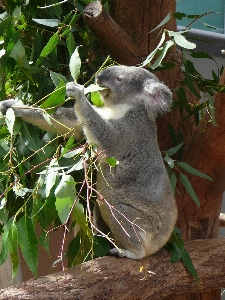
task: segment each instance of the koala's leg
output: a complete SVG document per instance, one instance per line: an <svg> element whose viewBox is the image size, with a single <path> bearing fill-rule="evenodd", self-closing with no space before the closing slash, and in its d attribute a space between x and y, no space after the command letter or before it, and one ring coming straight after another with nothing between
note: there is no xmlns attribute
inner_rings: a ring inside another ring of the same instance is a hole
<svg viewBox="0 0 225 300"><path fill-rule="evenodd" d="M116 248L111 249L110 252L111 255L115 255L118 257L125 257L133 259L140 259L146 256L145 246L147 241L149 245L151 242L151 237L146 234L142 227L141 222L143 220L134 220L136 212L136 210L126 205L121 204L114 207L121 213L119 213L114 210L113 214L110 215L110 228L116 244L120 250L120 251ZM123 215L126 217L124 219ZM134 225L137 224L138 226Z"/></svg>

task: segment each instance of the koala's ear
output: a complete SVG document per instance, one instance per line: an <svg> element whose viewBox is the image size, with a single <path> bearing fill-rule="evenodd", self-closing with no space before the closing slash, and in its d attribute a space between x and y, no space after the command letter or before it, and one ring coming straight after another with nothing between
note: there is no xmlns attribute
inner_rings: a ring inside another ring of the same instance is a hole
<svg viewBox="0 0 225 300"><path fill-rule="evenodd" d="M164 84L154 80L149 79L151 80L146 80L143 86L143 91L142 96L144 96L144 99L147 110L152 110L160 112L168 111L171 105L172 101L172 94L169 88L165 85Z"/></svg>

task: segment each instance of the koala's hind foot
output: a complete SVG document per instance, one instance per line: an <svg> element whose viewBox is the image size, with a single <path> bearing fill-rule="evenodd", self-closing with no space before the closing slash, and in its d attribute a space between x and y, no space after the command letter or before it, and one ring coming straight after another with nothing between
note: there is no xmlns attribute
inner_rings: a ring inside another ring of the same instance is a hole
<svg viewBox="0 0 225 300"><path fill-rule="evenodd" d="M138 254L133 252L129 250L122 249L118 250L117 248L114 248L109 251L109 254L115 256L119 258L120 257L125 257L133 259L140 259L144 257L145 255L145 253L144 249L142 252L141 249L138 253Z"/></svg>

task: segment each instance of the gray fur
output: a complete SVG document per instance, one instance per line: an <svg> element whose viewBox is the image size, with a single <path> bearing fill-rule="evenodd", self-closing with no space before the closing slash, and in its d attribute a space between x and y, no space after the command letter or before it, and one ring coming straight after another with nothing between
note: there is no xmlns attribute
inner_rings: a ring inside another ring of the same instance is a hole
<svg viewBox="0 0 225 300"><path fill-rule="evenodd" d="M100 72L96 79L97 83L109 89L100 91L106 108L95 108L89 103L84 94L84 87L73 82L67 84L67 94L76 99L75 110L79 121L83 124L84 132L89 142L95 143L98 148L98 152L103 151L106 156L116 158L119 163L111 170L104 158L100 158L100 169L97 178L98 191L103 198L99 197L97 207L94 214L97 226L105 223L110 230L115 240L116 245L122 249L120 253L116 247L109 252L120 256L124 256L134 259L139 259L156 252L169 240L177 218L177 209L163 161L158 147L155 120L156 113L168 110L172 100L171 91L151 73L141 68L121 66L114 66Z"/></svg>
<svg viewBox="0 0 225 300"><path fill-rule="evenodd" d="M64 134L68 137L72 135L79 141L83 136L82 130L82 126L80 126L78 121L73 107L71 108L59 107L55 113L50 115L50 123L45 120L44 116L44 112L41 108L27 106L19 103L12 99L8 99L10 100L5 100L0 102L0 114L4 116L8 108L12 108L14 112L15 116L20 118L24 121L32 124L42 129L56 133L60 134Z"/></svg>

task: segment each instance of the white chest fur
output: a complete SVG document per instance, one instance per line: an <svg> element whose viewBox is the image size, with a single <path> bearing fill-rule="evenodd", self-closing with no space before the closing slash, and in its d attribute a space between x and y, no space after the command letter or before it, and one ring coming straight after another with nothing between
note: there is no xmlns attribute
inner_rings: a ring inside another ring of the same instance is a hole
<svg viewBox="0 0 225 300"><path fill-rule="evenodd" d="M127 112L131 109L132 105L126 104L117 104L119 105L114 105L110 107L93 107L95 110L102 118L107 120L114 119L116 120L117 119L123 118Z"/></svg>

